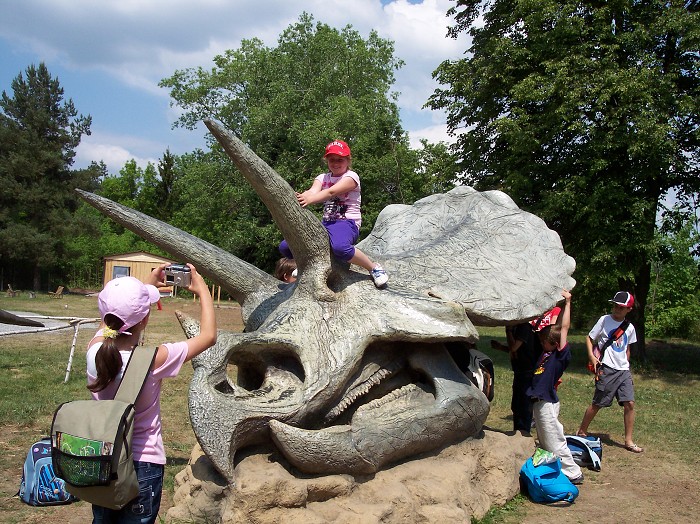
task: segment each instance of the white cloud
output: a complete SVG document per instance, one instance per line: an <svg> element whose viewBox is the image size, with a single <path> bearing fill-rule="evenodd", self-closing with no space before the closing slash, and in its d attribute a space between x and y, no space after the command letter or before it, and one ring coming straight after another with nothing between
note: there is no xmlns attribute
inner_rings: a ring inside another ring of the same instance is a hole
<svg viewBox="0 0 700 524"><path fill-rule="evenodd" d="M446 124L438 124L418 129L409 132L410 144L412 148L417 149L421 147L420 142L421 139L425 139L429 142L434 143L440 142L453 143L456 141L456 137L449 136L447 132L447 128Z"/></svg>
<svg viewBox="0 0 700 524"><path fill-rule="evenodd" d="M105 162L109 172L115 174L130 160L134 160L139 167L145 169L149 162L155 166L158 164L158 158L137 155L133 151L147 151L154 150L151 142L136 139L132 136L115 136L108 134L93 133L89 137L84 137L76 150L75 166L87 166L92 162Z"/></svg>
<svg viewBox="0 0 700 524"><path fill-rule="evenodd" d="M445 122L444 114L421 108L438 85L430 76L442 60L460 58L467 47L466 38L453 39L446 37L447 27L453 22L446 17L447 10L455 4L449 0L425 0L420 3L398 0L385 4L378 0L303 0L292 2L285 0L199 0L148 0L24 0L4 9L0 19L0 38L25 52L29 51L51 68L53 63L87 77L91 72L106 73L114 82L114 89L134 90L166 99L170 93L158 87L159 80L173 74L175 70L196 67L211 68L213 56L239 47L242 39L259 38L267 45L274 46L281 32L297 20L303 11L310 13L316 21L340 28L350 25L365 37L374 29L380 37L395 41L395 57L404 60L405 65L397 74L393 90L400 93L398 100L403 126L413 136L448 138L437 131ZM160 149L136 154L121 131L98 142L93 138L86 138L79 151L80 158L87 158L88 151L99 152L101 158L148 158L160 156L173 131L164 125L163 129L140 129L138 121L133 123L137 133L153 133L152 145ZM173 123L173 111L164 104L160 109L163 123ZM94 122L106 128L110 122ZM198 135L192 140L200 143L202 137ZM143 141L133 136L133 142Z"/></svg>

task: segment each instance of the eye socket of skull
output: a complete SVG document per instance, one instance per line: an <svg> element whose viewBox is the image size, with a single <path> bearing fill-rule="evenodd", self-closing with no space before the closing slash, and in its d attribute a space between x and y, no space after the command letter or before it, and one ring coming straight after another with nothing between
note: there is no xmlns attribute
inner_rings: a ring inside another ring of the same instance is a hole
<svg viewBox="0 0 700 524"><path fill-rule="evenodd" d="M269 376L280 370L295 377L302 385L305 380L305 373L302 365L293 349L285 346L265 346L264 351L261 347L240 348L230 357L226 369L226 374L228 382L249 391L261 390ZM216 387L221 391L227 388Z"/></svg>

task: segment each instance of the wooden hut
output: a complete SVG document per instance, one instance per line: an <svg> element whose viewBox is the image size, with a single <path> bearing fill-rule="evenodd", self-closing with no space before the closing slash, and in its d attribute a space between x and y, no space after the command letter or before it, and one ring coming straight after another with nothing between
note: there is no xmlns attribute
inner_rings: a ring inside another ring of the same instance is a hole
<svg viewBox="0 0 700 524"><path fill-rule="evenodd" d="M153 269L159 265L165 263L176 263L173 260L160 256L144 252L131 252L133 253L118 254L104 257L104 271L103 286L112 279L124 276L132 276L144 282ZM173 290L170 288L161 288L161 294L170 294Z"/></svg>

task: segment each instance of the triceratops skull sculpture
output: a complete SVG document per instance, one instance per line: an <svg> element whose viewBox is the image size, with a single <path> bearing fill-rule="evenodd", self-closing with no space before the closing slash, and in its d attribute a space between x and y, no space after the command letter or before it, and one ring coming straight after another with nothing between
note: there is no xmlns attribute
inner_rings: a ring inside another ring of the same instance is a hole
<svg viewBox="0 0 700 524"><path fill-rule="evenodd" d="M386 464L479 433L489 412L488 400L457 366L449 351L479 338L474 325L507 325L536 316L559 300L561 288L573 288L574 261L564 253L558 236L536 217L519 209L506 194L495 191L480 193L466 186L423 199L411 206L390 205L380 214L373 231L358 247L386 267L391 279L387 289L376 290L369 276L331 258L326 231L312 212L299 206L291 187L238 139L214 121L205 123L266 205L295 255L300 277L290 286L216 247L164 223L100 197L81 191L83 198L116 221L181 259L192 261L203 274L215 280L241 304L245 329L243 333L220 332L217 344L196 358L190 392L190 418L199 443L219 470L233 483L235 453L243 447L272 441L294 466L308 473L370 474ZM190 337L199 329L195 321L181 317L184 330ZM227 376L232 364L236 369L236 379Z"/></svg>

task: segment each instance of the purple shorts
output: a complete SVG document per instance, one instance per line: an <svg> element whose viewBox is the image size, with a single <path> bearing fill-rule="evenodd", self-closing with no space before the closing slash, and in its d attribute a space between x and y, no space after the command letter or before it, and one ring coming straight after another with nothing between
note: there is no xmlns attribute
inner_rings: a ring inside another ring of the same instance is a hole
<svg viewBox="0 0 700 524"><path fill-rule="evenodd" d="M337 258L346 262L351 260L355 254L355 249L354 245L357 241L359 237L359 231L354 220L339 220L332 222L322 222L328 233L332 253ZM287 258L294 258L292 253L286 240L283 240L279 246L280 253Z"/></svg>

